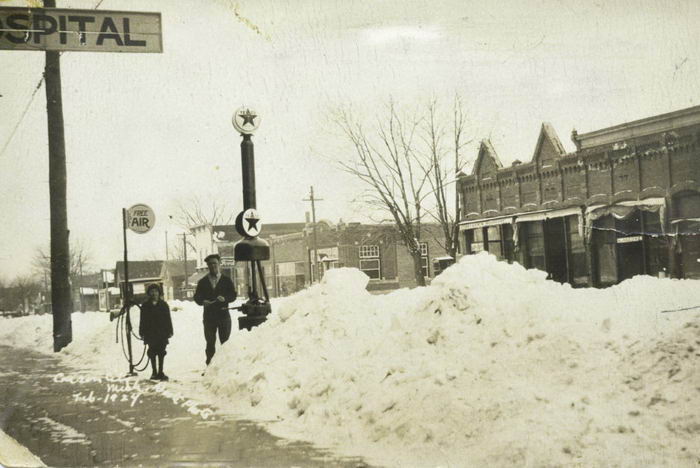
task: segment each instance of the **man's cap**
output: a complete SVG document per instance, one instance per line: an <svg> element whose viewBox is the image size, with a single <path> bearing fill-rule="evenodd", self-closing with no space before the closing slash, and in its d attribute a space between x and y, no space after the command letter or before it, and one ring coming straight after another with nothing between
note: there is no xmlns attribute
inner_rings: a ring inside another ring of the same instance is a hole
<svg viewBox="0 0 700 468"><path fill-rule="evenodd" d="M211 260L213 259L217 259L220 263L221 262L221 258L219 254L211 254L207 256L206 256L204 260L205 263L207 263Z"/></svg>

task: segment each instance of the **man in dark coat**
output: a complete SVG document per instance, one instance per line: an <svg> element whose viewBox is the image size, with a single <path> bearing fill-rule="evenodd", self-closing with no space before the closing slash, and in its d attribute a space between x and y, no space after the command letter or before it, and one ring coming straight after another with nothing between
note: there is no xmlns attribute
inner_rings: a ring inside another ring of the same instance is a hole
<svg viewBox="0 0 700 468"><path fill-rule="evenodd" d="M231 332L231 319L228 307L229 303L234 302L236 298L236 293L232 280L220 272L220 256L215 253L204 258L210 272L198 281L194 296L194 300L198 305L202 305L204 310L203 318L204 332L206 343L206 363L208 366L215 352L217 330L221 344L227 341Z"/></svg>

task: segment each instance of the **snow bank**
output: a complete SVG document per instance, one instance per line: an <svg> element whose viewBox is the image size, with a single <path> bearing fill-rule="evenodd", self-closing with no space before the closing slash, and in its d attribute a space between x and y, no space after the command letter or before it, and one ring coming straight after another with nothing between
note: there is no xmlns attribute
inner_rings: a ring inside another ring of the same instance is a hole
<svg viewBox="0 0 700 468"><path fill-rule="evenodd" d="M700 434L700 372L696 363L700 352L700 321L697 310L666 313L660 311L700 305L700 282L638 277L606 290L579 290L545 280L544 273L498 262L486 253L465 257L425 287L374 296L365 291L368 278L356 269L331 270L320 284L274 303L271 319L251 332L237 331L217 353L204 378L200 377L204 351L200 309L191 303L172 304L175 335L168 350L165 372L186 383L188 391L201 395L202 383L211 398L224 408L249 418L271 422L270 429L282 435L306 439L393 466L563 465L640 465L695 466L700 455L697 439ZM114 327L102 313L73 314L75 342L65 350L66 360L102 371L124 372L126 366L114 341ZM0 337L6 343L50 350L50 316L0 320Z"/></svg>
<svg viewBox="0 0 700 468"><path fill-rule="evenodd" d="M692 312L663 313L659 311L700 304L698 282L639 277L607 290L578 290L546 280L543 273L500 262L486 254L466 257L438 277L429 287L372 296L364 290L368 278L355 270L332 270L323 283L277 303L276 314L252 333L243 333L214 360L204 383L240 411L259 419L275 421L279 431L365 454L393 465L550 465L574 463L635 465L695 464L700 453L694 440L700 433L697 357L698 313ZM669 348L683 349L675 354L673 368L683 369L671 377L666 361Z"/></svg>

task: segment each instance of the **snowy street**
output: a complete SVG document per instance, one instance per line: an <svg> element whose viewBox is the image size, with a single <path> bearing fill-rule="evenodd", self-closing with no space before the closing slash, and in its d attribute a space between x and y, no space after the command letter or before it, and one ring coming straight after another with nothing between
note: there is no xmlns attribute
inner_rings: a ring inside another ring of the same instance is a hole
<svg viewBox="0 0 700 468"><path fill-rule="evenodd" d="M174 336L168 348L165 371L173 379L165 384L146 383L143 371L136 389L130 382L108 380L124 374L127 366L115 337L114 323L103 313L73 314L74 342L58 355L51 355L51 316L33 316L0 320L0 340L13 348L3 348L2 394L14 413L6 413L2 429L42 456L63 457L49 465L101 462L112 460L189 460L206 452L221 457L248 457L258 465L312 465L319 453L300 445L285 446L255 426L236 421L255 421L279 438L305 441L344 456L362 457L368 464L390 466L496 466L517 465L696 466L700 458L700 371L697 365L700 349L699 282L638 277L606 290L580 289L545 280L545 273L498 261L487 253L463 258L424 288L405 289L378 296L366 292L367 276L354 269L332 269L319 284L274 303L271 318L251 332L235 330L202 376L204 349L201 308L186 302L172 302ZM51 431L69 438L61 443L51 440ZM25 354L24 349L35 349L45 354ZM107 393L122 393L115 402ZM138 359L141 344L134 344Z"/></svg>
<svg viewBox="0 0 700 468"><path fill-rule="evenodd" d="M142 376L137 379L102 378L72 369L54 357L26 350L0 346L0 360L3 364L0 382L0 407L2 411L0 429L22 444L50 467L137 465L149 466L179 463L204 463L208 465L281 466L293 465L310 466L367 466L356 460L338 458L299 442L291 443L273 436L254 423L220 415L209 415L207 407L200 407L200 414L192 414L188 407L157 391L155 383L149 382ZM0 443L0 463L3 448Z"/></svg>

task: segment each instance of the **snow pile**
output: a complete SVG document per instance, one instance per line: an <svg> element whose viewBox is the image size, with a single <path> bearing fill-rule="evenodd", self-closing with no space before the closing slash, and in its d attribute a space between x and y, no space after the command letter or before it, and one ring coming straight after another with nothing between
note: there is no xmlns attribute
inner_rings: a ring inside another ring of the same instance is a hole
<svg viewBox="0 0 700 468"><path fill-rule="evenodd" d="M698 283L639 277L607 290L578 290L546 280L541 272L503 263L484 254L465 258L445 272L428 287L373 297L364 290L368 278L356 270L331 270L323 283L277 303L275 315L252 333L243 332L216 357L205 378L206 385L241 412L258 419L276 421L280 432L348 449L393 464L420 465L589 464L662 464L696 463L699 447L691 441L700 434L697 357L698 321L695 311L661 314L661 310L700 304ZM673 375L678 382L668 381L666 365L653 364L684 344L686 351L672 353L682 371Z"/></svg>
<svg viewBox="0 0 700 468"><path fill-rule="evenodd" d="M211 402L247 418L269 421L271 430L281 435L305 439L392 466L569 465L642 465L695 466L700 455L700 372L696 363L700 352L700 320L697 310L664 313L660 311L700 305L699 282L638 277L606 290L579 290L545 280L544 273L503 263L484 253L464 258L437 277L430 286L375 296L366 292L367 276L355 269L341 269L328 271L322 283L287 298L275 300L270 320L251 331L234 331L230 341L218 350L203 379L204 343L200 308L191 303L171 304L175 335L169 347L165 371L202 399L202 379ZM74 342L64 351L69 363L120 374L127 369L105 313L73 314ZM7 344L51 350L51 317L0 318L0 339Z"/></svg>

